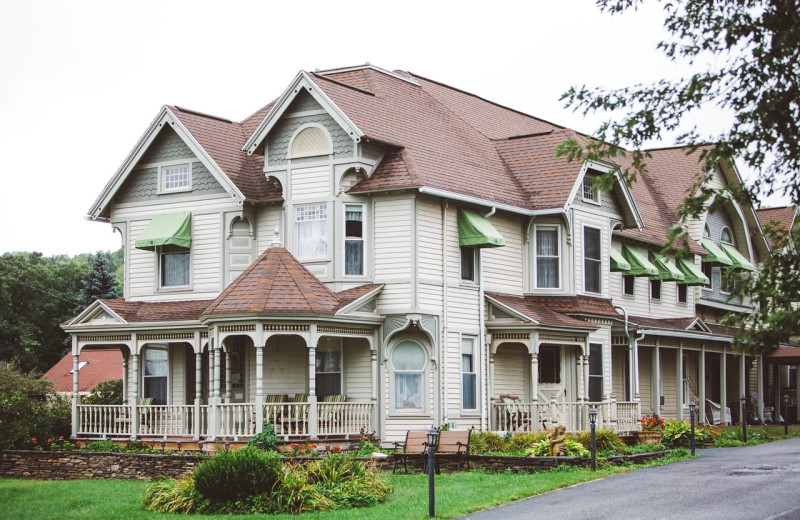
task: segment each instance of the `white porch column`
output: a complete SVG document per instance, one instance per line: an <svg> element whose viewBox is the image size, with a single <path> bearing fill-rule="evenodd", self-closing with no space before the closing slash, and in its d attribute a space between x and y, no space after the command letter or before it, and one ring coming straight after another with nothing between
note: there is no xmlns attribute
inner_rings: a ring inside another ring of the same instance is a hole
<svg viewBox="0 0 800 520"><path fill-rule="evenodd" d="M757 405L758 409L757 412L759 416L763 422L764 402L764 382L763 371L764 367L763 362L763 356L759 355L756 356L757 388L756 390L757 394Z"/></svg>
<svg viewBox="0 0 800 520"><path fill-rule="evenodd" d="M264 347L265 343L263 335L263 323L256 323L255 337L256 359L256 397L255 401L256 407L256 433L261 433L263 429L264 414L263 371Z"/></svg>
<svg viewBox="0 0 800 520"><path fill-rule="evenodd" d="M193 438L198 441L200 437L201 423L202 397L202 345L199 330L194 333L193 345L195 356L195 395L193 413Z"/></svg>
<svg viewBox="0 0 800 520"><path fill-rule="evenodd" d="M213 369L212 392L213 397L209 401L209 422L208 431L210 439L216 439L219 434L221 425L221 411L219 406L221 397L221 352L219 340L219 333L218 326L214 325L213 350Z"/></svg>
<svg viewBox="0 0 800 520"><path fill-rule="evenodd" d="M584 392L584 401L587 402L589 401L588 391L589 387L589 379L590 375L589 370L589 363L588 356L583 356L582 365L582 376Z"/></svg>
<svg viewBox="0 0 800 520"><path fill-rule="evenodd" d="M677 387L676 390L676 418L681 421L683 420L684 387L683 360L683 344L681 342L677 351L676 370Z"/></svg>
<svg viewBox="0 0 800 520"><path fill-rule="evenodd" d="M228 346L225 352L226 369L225 372L226 376L225 399L225 403L230 403L232 398L232 374L231 357L230 346Z"/></svg>
<svg viewBox="0 0 800 520"><path fill-rule="evenodd" d="M530 400L534 403L538 403L538 375L539 371L538 356L538 352L533 352L530 357L530 370L531 392Z"/></svg>
<svg viewBox="0 0 800 520"><path fill-rule="evenodd" d="M706 353L704 344L702 344L699 356L699 369L698 392L697 415L699 423L706 423L705 409L706 395L706 368L705 361Z"/></svg>
<svg viewBox="0 0 800 520"><path fill-rule="evenodd" d="M308 348L308 372L309 400L308 423L308 432L311 439L316 439L318 436L318 417L316 387L316 364L317 330L316 324L312 323L310 326L310 342Z"/></svg>
<svg viewBox="0 0 800 520"><path fill-rule="evenodd" d="M634 337L633 342L633 392L632 397L635 402L640 402L641 398L640 391L640 384L639 361L638 341Z"/></svg>
<svg viewBox="0 0 800 520"><path fill-rule="evenodd" d="M652 366L652 375L651 380L652 388L651 392L653 397L653 412L658 415L661 415L661 391L660 386L661 378L660 355L659 341L656 339L653 355Z"/></svg>
<svg viewBox="0 0 800 520"><path fill-rule="evenodd" d="M723 346L723 351L721 355L720 366L720 403L721 409L720 416L721 424L727 424L726 407L727 409L727 384L726 380L727 370L727 348Z"/></svg>
<svg viewBox="0 0 800 520"><path fill-rule="evenodd" d="M379 419L379 408L378 387L379 367L377 351L373 343L370 345L371 379L371 384L372 394L371 401L373 405L370 416L371 421L370 424L374 430L380 430Z"/></svg>
<svg viewBox="0 0 800 520"><path fill-rule="evenodd" d="M79 418L79 411L78 407L79 403L79 364L78 341L77 335L73 334L72 339L73 369L73 387L71 408L72 410L71 433L72 437L77 437Z"/></svg>
<svg viewBox="0 0 800 520"><path fill-rule="evenodd" d="M583 354L579 354L576 361L575 372L577 380L577 394L578 392L577 401L582 402L586 400L586 391L587 385L584 379L584 361L585 357Z"/></svg>
<svg viewBox="0 0 800 520"><path fill-rule="evenodd" d="M129 355L125 356L123 353L122 368L122 404L124 405L128 404L128 369Z"/></svg>
<svg viewBox="0 0 800 520"><path fill-rule="evenodd" d="M138 343L135 336L132 341L134 352L130 357L131 370L132 374L130 399L129 399L131 410L131 438L136 439L139 427L139 416L137 406L138 404L140 380L139 375L139 370L140 364L138 350Z"/></svg>
<svg viewBox="0 0 800 520"><path fill-rule="evenodd" d="M746 382L747 378L746 361L746 356L743 352L740 356L739 371L739 397L746 396L749 402L749 396L746 391L747 387Z"/></svg>

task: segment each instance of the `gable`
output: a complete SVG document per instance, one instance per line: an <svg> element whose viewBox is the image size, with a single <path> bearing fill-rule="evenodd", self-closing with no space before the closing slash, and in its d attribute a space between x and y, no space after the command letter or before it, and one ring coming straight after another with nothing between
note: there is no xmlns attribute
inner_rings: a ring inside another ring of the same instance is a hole
<svg viewBox="0 0 800 520"><path fill-rule="evenodd" d="M302 89L292 101L287 109L269 132L266 142L266 159L268 166L276 166L285 165L290 154L289 149L292 139L299 129L310 124L319 125L326 130L332 141L334 158L354 157L355 142L336 121L306 90ZM298 158L293 161L298 163Z"/></svg>
<svg viewBox="0 0 800 520"><path fill-rule="evenodd" d="M159 193L159 170L162 166L179 162L185 162L191 164L191 194L197 196L216 194L226 194L225 190L180 137L171 127L165 125L119 189L112 200L116 203L130 203L163 200L185 197L189 191L170 193Z"/></svg>

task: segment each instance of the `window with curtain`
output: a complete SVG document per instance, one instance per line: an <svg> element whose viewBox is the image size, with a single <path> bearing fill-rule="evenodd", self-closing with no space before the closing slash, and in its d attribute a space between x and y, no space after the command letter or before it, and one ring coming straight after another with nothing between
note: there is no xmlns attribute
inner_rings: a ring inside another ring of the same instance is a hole
<svg viewBox="0 0 800 520"><path fill-rule="evenodd" d="M595 344L590 344L589 365L589 400L592 402L602 402L603 378L602 344Z"/></svg>
<svg viewBox="0 0 800 520"><path fill-rule="evenodd" d="M318 350L316 353L316 374L315 378L316 384L316 395L320 398L331 395L342 395L342 352L339 350Z"/></svg>
<svg viewBox="0 0 800 520"><path fill-rule="evenodd" d="M144 354L143 381L143 397L148 398L153 398L153 404L158 405L164 405L168 404L168 351L166 346L161 347L147 347Z"/></svg>
<svg viewBox="0 0 800 520"><path fill-rule="evenodd" d="M297 257L302 259L313 258L324 258L327 254L327 203L319 203L315 204L299 205L295 207L296 217Z"/></svg>
<svg viewBox="0 0 800 520"><path fill-rule="evenodd" d="M536 254L536 288L560 288L560 278L559 235L557 226L536 226L535 230Z"/></svg>
<svg viewBox="0 0 800 520"><path fill-rule="evenodd" d="M190 255L188 250L183 248L172 246L165 246L160 249L160 283L161 287L171 287L188 286L190 282Z"/></svg>
<svg viewBox="0 0 800 520"><path fill-rule="evenodd" d="M462 409L469 410L473 410L477 409L477 387L476 360L476 350L475 348L476 338L470 337L466 337L462 339L461 355L462 359Z"/></svg>
<svg viewBox="0 0 800 520"><path fill-rule="evenodd" d="M586 292L601 293L601 268L602 264L601 249L601 233L600 229L588 227L584 227L584 289Z"/></svg>
<svg viewBox="0 0 800 520"><path fill-rule="evenodd" d="M394 391L395 409L423 410L423 385L424 381L423 372L426 361L426 356L424 350L419 344L407 340L397 344L392 352L392 362L394 370L395 387Z"/></svg>
<svg viewBox="0 0 800 520"><path fill-rule="evenodd" d="M345 205L345 275L364 275L364 230L363 205Z"/></svg>

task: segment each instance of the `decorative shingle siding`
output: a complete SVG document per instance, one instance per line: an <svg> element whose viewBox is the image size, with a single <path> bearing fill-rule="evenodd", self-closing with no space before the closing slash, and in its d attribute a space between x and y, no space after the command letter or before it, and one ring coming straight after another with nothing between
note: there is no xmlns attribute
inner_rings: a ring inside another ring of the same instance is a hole
<svg viewBox="0 0 800 520"><path fill-rule="evenodd" d="M383 150L379 147L362 144L361 151L361 155L365 158L371 160L376 160L380 157L383 152Z"/></svg>
<svg viewBox="0 0 800 520"><path fill-rule="evenodd" d="M334 158L352 157L354 153L354 142L328 113L285 118L277 123L270 133L267 144L268 150L267 157L269 166L274 166L286 164L289 144L292 136L297 129L309 123L317 123L323 126L330 134L333 144L333 150ZM300 93L289 108L288 113L323 109L309 94Z"/></svg>
<svg viewBox="0 0 800 520"><path fill-rule="evenodd" d="M168 127L164 127L139 162L143 164L163 162L184 159L196 159L196 157L182 139L178 136L176 132Z"/></svg>

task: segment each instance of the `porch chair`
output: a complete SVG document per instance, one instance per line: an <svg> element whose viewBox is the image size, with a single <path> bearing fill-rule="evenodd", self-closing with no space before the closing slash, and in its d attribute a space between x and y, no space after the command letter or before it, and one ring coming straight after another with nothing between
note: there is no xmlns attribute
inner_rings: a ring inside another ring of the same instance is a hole
<svg viewBox="0 0 800 520"><path fill-rule="evenodd" d="M264 420L275 426L280 423L281 417L284 416L283 406L267 406L267 411L264 415ZM264 405L271 405L286 403L287 397L285 394L269 394L264 397Z"/></svg>
<svg viewBox="0 0 800 520"><path fill-rule="evenodd" d="M154 398L150 397L146 398L141 398L137 399L137 409L139 418L140 434L149 434L152 426L150 413Z"/></svg>
<svg viewBox="0 0 800 520"><path fill-rule="evenodd" d="M308 417L308 406L309 394L295 394L294 399L294 406L290 407L291 412L284 417L283 430L284 433L290 435L299 435L303 434L308 430L303 426L307 423Z"/></svg>
<svg viewBox="0 0 800 520"><path fill-rule="evenodd" d="M332 432L342 422L342 418L344 411L344 407L340 405L331 405L329 406L325 406L320 409L319 418L318 418L321 431L325 431ZM332 395L324 396L322 402L325 403L342 403L346 402L346 394L341 395Z"/></svg>
<svg viewBox="0 0 800 520"><path fill-rule="evenodd" d="M501 401L505 406L505 416L506 424L512 427L513 431L525 431L529 429L530 417L530 413L523 404L522 400L518 395L499 395Z"/></svg>

